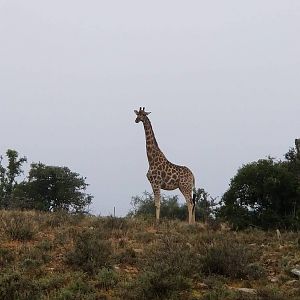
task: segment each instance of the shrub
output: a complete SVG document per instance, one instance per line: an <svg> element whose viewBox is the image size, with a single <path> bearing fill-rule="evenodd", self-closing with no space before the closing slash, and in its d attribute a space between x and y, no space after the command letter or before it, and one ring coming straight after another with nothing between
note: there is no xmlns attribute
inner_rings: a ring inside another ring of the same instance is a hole
<svg viewBox="0 0 300 300"><path fill-rule="evenodd" d="M221 239L219 240L215 240L212 244L207 244L201 249L202 251L200 258L200 268L201 272L207 275L213 274L226 276L234 279L247 278L247 271L246 266L250 264L252 257L249 250L245 245L238 242L234 240L229 240Z"/></svg>
<svg viewBox="0 0 300 300"><path fill-rule="evenodd" d="M55 296L52 296L53 299L60 300L81 300L86 299L93 300L100 299L102 298L97 298L96 291L95 287L89 282L87 277L83 274L82 273L78 273L73 275L72 280L66 287L61 289Z"/></svg>
<svg viewBox="0 0 300 300"><path fill-rule="evenodd" d="M136 263L137 261L137 255L135 251L131 248L127 248L119 254L118 255L116 258L119 263L127 264L132 265Z"/></svg>
<svg viewBox="0 0 300 300"><path fill-rule="evenodd" d="M4 231L12 240L16 240L25 241L32 240L36 232L35 226L34 225L25 214L21 213L13 212L6 216L6 220L2 219L3 227Z"/></svg>
<svg viewBox="0 0 300 300"><path fill-rule="evenodd" d="M260 279L266 276L266 272L264 268L258 263L251 263L247 265L245 269L245 273L248 279L252 279L257 280L255 279Z"/></svg>
<svg viewBox="0 0 300 300"><path fill-rule="evenodd" d="M86 230L76 235L74 243L75 243L73 251L72 251L66 255L66 262L71 265L82 270L91 274L95 273L99 268L109 266L111 263L111 254L112 250L110 242L106 240L104 240L99 232L92 230Z"/></svg>
<svg viewBox="0 0 300 300"><path fill-rule="evenodd" d="M102 289L103 289L107 290L112 288L117 284L118 280L118 275L114 270L106 268L101 268L96 277L97 286L98 286Z"/></svg>
<svg viewBox="0 0 300 300"><path fill-rule="evenodd" d="M58 246L62 246L64 245L72 240L73 233L71 228L67 227L68 228L64 228L58 231L56 234L53 242L55 246L60 245Z"/></svg>
<svg viewBox="0 0 300 300"><path fill-rule="evenodd" d="M41 266L42 262L40 260L29 258L25 258L21 265L23 269L28 270L35 270L39 267Z"/></svg>
<svg viewBox="0 0 300 300"><path fill-rule="evenodd" d="M144 232L137 232L134 236L135 239L143 243L149 243L154 240L155 236L155 234L153 233L142 231Z"/></svg>
<svg viewBox="0 0 300 300"><path fill-rule="evenodd" d="M64 225L68 223L71 216L70 214L65 211L61 211L63 210L59 211L53 212L49 214L45 214L45 226L54 228L57 227Z"/></svg>
<svg viewBox="0 0 300 300"><path fill-rule="evenodd" d="M259 300L284 300L289 299L277 288L275 288L271 286L265 286L265 287L258 289L257 295Z"/></svg>
<svg viewBox="0 0 300 300"><path fill-rule="evenodd" d="M127 230L129 226L126 218L122 218L109 216L110 217L104 218L102 220L102 224L103 228L113 230Z"/></svg>
<svg viewBox="0 0 300 300"><path fill-rule="evenodd" d="M0 274L0 299L7 300L22 300L40 299L40 291L38 285L36 284L28 278L24 276L17 272L10 271L6 273Z"/></svg>
<svg viewBox="0 0 300 300"><path fill-rule="evenodd" d="M14 254L12 250L5 248L0 248L0 267L2 267L6 266L10 263L14 261Z"/></svg>
<svg viewBox="0 0 300 300"><path fill-rule="evenodd" d="M46 240L42 240L39 244L38 243L36 247L39 249L43 251L48 251L52 250L54 246L52 242L50 240L44 239Z"/></svg>
<svg viewBox="0 0 300 300"><path fill-rule="evenodd" d="M201 300L223 300L227 299L234 300L241 300L243 299L239 299L234 296L234 292L231 291L222 285L218 285L203 295L203 297L201 297Z"/></svg>
<svg viewBox="0 0 300 300"><path fill-rule="evenodd" d="M37 283L42 291L44 292L42 293L48 293L52 290L56 290L60 288L64 285L66 280L65 275L55 273L57 274L50 274L45 277L40 278L37 282Z"/></svg>
<svg viewBox="0 0 300 300"><path fill-rule="evenodd" d="M178 242L176 238L167 236L163 236L160 242L146 252L140 267L144 271L127 287L127 291L121 296L125 299L175 299L181 292L188 291L191 287L191 283L190 279L191 275L191 271L195 262L193 259L193 253L190 248L183 244Z"/></svg>
<svg viewBox="0 0 300 300"><path fill-rule="evenodd" d="M153 272L160 271L169 275L175 275L179 274L184 275L190 275L191 271L194 267L196 257L192 249L175 236L170 236L162 236L160 243L149 249L145 254L146 258L144 264L147 271Z"/></svg>
<svg viewBox="0 0 300 300"><path fill-rule="evenodd" d="M32 271L36 274L40 271L42 271L38 268L40 267L44 264L49 262L51 258L49 254L42 249L37 246L35 247L30 247L24 246L19 253L20 256L21 254L20 265L23 271Z"/></svg>
<svg viewBox="0 0 300 300"><path fill-rule="evenodd" d="M133 282L123 285L122 289L119 296L123 299L133 300L138 299L142 300L155 299L180 299L180 292L190 289L191 285L190 280L181 275L166 276L160 272L155 272L145 271L134 280Z"/></svg>

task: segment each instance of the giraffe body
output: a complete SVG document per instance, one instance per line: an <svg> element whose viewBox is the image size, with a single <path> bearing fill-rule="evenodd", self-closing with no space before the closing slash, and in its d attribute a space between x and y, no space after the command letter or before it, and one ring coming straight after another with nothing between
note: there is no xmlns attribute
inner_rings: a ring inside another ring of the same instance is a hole
<svg viewBox="0 0 300 300"><path fill-rule="evenodd" d="M192 194L195 183L193 173L185 166L181 166L174 164L167 160L167 159L161 150L160 150L154 134L150 120L146 115L150 114L141 109L135 112L137 116L136 123L143 122L146 140L146 148L149 165L149 169L146 175L151 185L153 190L156 209L156 220L159 221L160 213L160 201L161 197L160 190L174 190L178 188L186 199L189 215L189 223L194 223L195 219L194 202Z"/></svg>

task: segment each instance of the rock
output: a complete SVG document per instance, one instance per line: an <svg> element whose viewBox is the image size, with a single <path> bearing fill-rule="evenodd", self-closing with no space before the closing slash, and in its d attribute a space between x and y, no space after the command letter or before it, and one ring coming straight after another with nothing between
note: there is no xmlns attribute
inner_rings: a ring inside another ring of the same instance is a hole
<svg viewBox="0 0 300 300"><path fill-rule="evenodd" d="M191 244L187 242L186 245L191 249L193 246Z"/></svg>
<svg viewBox="0 0 300 300"><path fill-rule="evenodd" d="M52 267L48 267L50 268L47 268L49 272L51 272L52 273L55 269Z"/></svg>
<svg viewBox="0 0 300 300"><path fill-rule="evenodd" d="M295 268L291 270L291 273L299 277L300 277L300 270Z"/></svg>
<svg viewBox="0 0 300 300"><path fill-rule="evenodd" d="M197 282L197 287L200 289L208 289L209 288L208 285L202 282L198 283Z"/></svg>
<svg viewBox="0 0 300 300"><path fill-rule="evenodd" d="M136 248L132 250L135 252L136 253L143 253L143 249Z"/></svg>
<svg viewBox="0 0 300 300"><path fill-rule="evenodd" d="M137 274L138 273L138 269L134 267L127 266L124 270L126 273L135 274Z"/></svg>
<svg viewBox="0 0 300 300"><path fill-rule="evenodd" d="M241 288L229 287L230 289L244 293L252 294L253 295L257 294L257 291L255 289L247 288Z"/></svg>
<svg viewBox="0 0 300 300"><path fill-rule="evenodd" d="M295 280L290 280L284 283L286 284L283 285L290 286L294 286L295 284L299 282L299 280L297 280L293 279Z"/></svg>

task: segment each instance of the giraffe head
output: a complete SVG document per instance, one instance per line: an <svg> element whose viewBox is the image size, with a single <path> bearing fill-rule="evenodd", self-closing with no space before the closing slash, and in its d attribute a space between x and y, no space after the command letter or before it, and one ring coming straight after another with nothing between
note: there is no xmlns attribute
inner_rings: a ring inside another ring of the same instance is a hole
<svg viewBox="0 0 300 300"><path fill-rule="evenodd" d="M135 110L134 111L137 116L135 122L138 123L141 121L142 122L144 122L148 114L149 116L150 112L145 112L145 107L143 107L143 109L140 107L139 111Z"/></svg>

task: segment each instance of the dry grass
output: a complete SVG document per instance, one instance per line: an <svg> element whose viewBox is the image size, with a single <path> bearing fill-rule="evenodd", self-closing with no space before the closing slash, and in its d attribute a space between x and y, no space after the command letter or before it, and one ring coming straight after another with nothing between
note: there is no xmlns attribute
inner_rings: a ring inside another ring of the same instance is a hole
<svg viewBox="0 0 300 300"><path fill-rule="evenodd" d="M0 211L0 299L211 299L253 299L257 300L268 299L300 299L300 281L291 274L290 270L300 265L300 249L298 233L282 232L280 241L274 231L265 232L253 229L241 232L233 232L225 228L217 230L209 225L199 224L191 226L179 221L163 221L157 229L150 220L87 216L75 216L59 213L20 212L16 211ZM256 294L249 294L239 291L238 287L256 289Z"/></svg>

